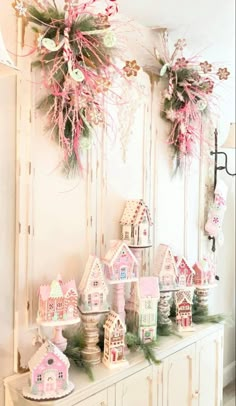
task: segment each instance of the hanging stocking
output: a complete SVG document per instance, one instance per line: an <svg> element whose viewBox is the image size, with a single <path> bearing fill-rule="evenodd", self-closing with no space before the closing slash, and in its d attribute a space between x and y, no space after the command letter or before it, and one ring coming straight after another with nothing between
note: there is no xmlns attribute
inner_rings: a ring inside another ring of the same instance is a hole
<svg viewBox="0 0 236 406"><path fill-rule="evenodd" d="M214 202L209 211L208 215L208 219L205 226L205 230L209 235L211 237L217 238L218 242L223 245L223 240L222 225L225 212L226 208L226 204L227 188L226 184L221 180L217 183L214 194L215 192Z"/></svg>

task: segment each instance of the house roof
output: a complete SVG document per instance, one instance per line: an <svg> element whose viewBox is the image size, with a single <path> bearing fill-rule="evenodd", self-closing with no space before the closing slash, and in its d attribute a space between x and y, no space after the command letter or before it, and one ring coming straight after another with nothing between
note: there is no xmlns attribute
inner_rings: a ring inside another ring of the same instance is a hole
<svg viewBox="0 0 236 406"><path fill-rule="evenodd" d="M55 354L69 369L70 364L68 359L59 349L59 348L54 345L51 341L47 340L46 340L36 352L29 361L28 365L30 369L31 370L35 369L42 361L47 354L51 353Z"/></svg>
<svg viewBox="0 0 236 406"><path fill-rule="evenodd" d="M155 298L159 299L160 295L159 286L159 282L157 277L140 277L139 282L139 290L140 298L144 298L148 297Z"/></svg>
<svg viewBox="0 0 236 406"><path fill-rule="evenodd" d="M151 219L150 211L148 207L141 198L138 200L128 200L126 203L125 209L121 218L120 223L123 225L137 225L141 223L142 223L144 215L146 214L148 219L149 225L153 225L153 223Z"/></svg>
<svg viewBox="0 0 236 406"><path fill-rule="evenodd" d="M175 295L177 304L179 304L183 302L185 299L188 303L192 303L192 291L190 290L180 290L175 293Z"/></svg>
<svg viewBox="0 0 236 406"><path fill-rule="evenodd" d="M103 270L103 265L98 257L94 256L95 255L90 255L88 259L86 265L85 270L84 272L78 288L80 293L85 290L89 288L89 282L92 275L91 275L93 270L97 267L98 271L100 274L103 286L105 292L108 293L108 289L105 280L105 278Z"/></svg>
<svg viewBox="0 0 236 406"><path fill-rule="evenodd" d="M192 266L190 266L188 262L185 258L186 257L180 256L174 256L174 258L176 262L177 269L178 269L182 261L184 261L185 264L192 274L195 274L195 272Z"/></svg>
<svg viewBox="0 0 236 406"><path fill-rule="evenodd" d="M103 260L103 261L106 265L111 266L113 265L117 258L120 254L123 248L125 248L127 251L128 255L130 255L135 263L138 264L138 262L136 258L130 249L124 241L120 240L115 240L117 241L113 241L111 247L106 254Z"/></svg>
<svg viewBox="0 0 236 406"><path fill-rule="evenodd" d="M178 275L178 270L177 268L175 259L172 253L171 249L168 245L164 244L160 244L158 247L156 259L156 269L155 274L158 275L161 273L163 266L164 263L168 255L172 256L171 257L171 260L176 276Z"/></svg>
<svg viewBox="0 0 236 406"><path fill-rule="evenodd" d="M120 322L121 326L124 330L124 331L126 330L125 325L118 314L112 310L111 310L108 315L104 325L104 329L105 327L112 331L114 330L118 321Z"/></svg>
<svg viewBox="0 0 236 406"><path fill-rule="evenodd" d="M39 294L43 301L44 301L48 300L51 296L51 298L56 298L65 297L68 291L72 289L73 289L77 295L77 292L76 285L74 280L71 280L65 283L64 284L61 280L57 279L52 281L51 284L45 285L41 285L39 288Z"/></svg>

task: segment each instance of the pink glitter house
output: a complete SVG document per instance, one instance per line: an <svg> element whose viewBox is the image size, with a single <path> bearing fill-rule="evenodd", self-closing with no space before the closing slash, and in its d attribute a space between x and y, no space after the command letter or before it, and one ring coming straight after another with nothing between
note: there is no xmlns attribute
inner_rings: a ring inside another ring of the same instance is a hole
<svg viewBox="0 0 236 406"><path fill-rule="evenodd" d="M54 321L71 320L78 317L78 310L77 305L78 299L78 295L75 282L74 280L65 283L64 284L59 276L57 280L53 280L50 285L41 285L39 289L39 299L38 314L37 321Z"/></svg>
<svg viewBox="0 0 236 406"><path fill-rule="evenodd" d="M69 380L68 375L68 371L70 364L68 358L53 344L47 339L33 356L28 363L31 374L31 383L30 388L23 388L23 395L29 399L43 400L62 397L68 394L73 390L74 386Z"/></svg>
<svg viewBox="0 0 236 406"><path fill-rule="evenodd" d="M132 281L137 280L138 275L137 274L137 264L138 264L137 260L125 242L119 240L117 241L112 241L111 247L105 256L103 261L105 265L105 270L106 278L112 283L128 282Z"/></svg>
<svg viewBox="0 0 236 406"><path fill-rule="evenodd" d="M180 289L186 287L191 287L193 284L193 277L195 273L195 272L191 266L189 265L187 260L182 256L174 256L175 259L178 272L178 277L179 285Z"/></svg>
<svg viewBox="0 0 236 406"><path fill-rule="evenodd" d="M195 285L198 286L212 285L215 284L215 276L216 272L215 265L213 262L206 258L203 258L203 260L196 262L193 266L195 273L193 280Z"/></svg>

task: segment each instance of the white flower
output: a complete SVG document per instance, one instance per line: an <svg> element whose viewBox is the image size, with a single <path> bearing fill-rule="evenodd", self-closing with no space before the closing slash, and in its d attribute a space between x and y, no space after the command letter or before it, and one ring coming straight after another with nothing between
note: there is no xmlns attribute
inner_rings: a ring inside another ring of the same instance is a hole
<svg viewBox="0 0 236 406"><path fill-rule="evenodd" d="M174 120L175 122L176 117L176 113L173 109L169 109L166 113L166 118L169 120L173 122Z"/></svg>
<svg viewBox="0 0 236 406"><path fill-rule="evenodd" d="M103 39L103 41L104 45L108 48L111 48L115 46L116 42L116 38L115 34L111 31L107 33L106 33Z"/></svg>
<svg viewBox="0 0 236 406"><path fill-rule="evenodd" d="M206 110L205 109L207 106L207 102L204 100L198 100L197 105L197 106L199 110L200 111Z"/></svg>

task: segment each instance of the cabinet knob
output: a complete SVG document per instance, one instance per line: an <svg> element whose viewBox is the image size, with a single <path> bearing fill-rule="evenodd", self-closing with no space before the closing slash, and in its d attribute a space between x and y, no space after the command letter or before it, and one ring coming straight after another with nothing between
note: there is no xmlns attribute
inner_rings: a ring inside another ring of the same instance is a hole
<svg viewBox="0 0 236 406"><path fill-rule="evenodd" d="M198 390L196 391L192 394L192 398L195 399L197 399L199 397L200 393Z"/></svg>

